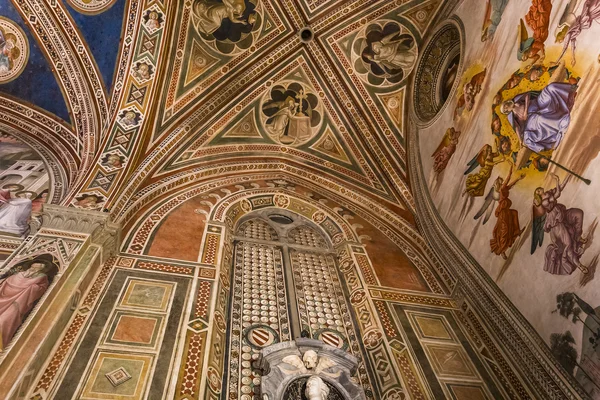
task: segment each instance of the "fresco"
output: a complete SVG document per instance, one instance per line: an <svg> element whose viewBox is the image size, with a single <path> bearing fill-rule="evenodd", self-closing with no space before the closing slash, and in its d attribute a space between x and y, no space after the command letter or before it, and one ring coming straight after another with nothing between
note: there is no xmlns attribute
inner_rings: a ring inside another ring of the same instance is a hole
<svg viewBox="0 0 600 400"><path fill-rule="evenodd" d="M71 15L86 42L89 49L93 54L95 61L102 76L106 90L110 91L117 63L120 48L118 44L122 33L122 20L125 10L126 0L68 0L67 3L70 7ZM162 17L153 15L151 19L148 15L147 19L157 20ZM147 28L153 23L146 23Z"/></svg>
<svg viewBox="0 0 600 400"><path fill-rule="evenodd" d="M52 113L66 121L70 121L69 110L51 67L39 45L18 12L9 0L0 0L0 18L1 35L6 37L0 41L0 92L20 98ZM2 72L5 68L9 71ZM2 66L7 64L8 68Z"/></svg>
<svg viewBox="0 0 600 400"><path fill-rule="evenodd" d="M24 143L8 135L0 135L0 235L18 237L24 237L29 233L31 219L40 214L49 194L49 176L44 162L36 152Z"/></svg>
<svg viewBox="0 0 600 400"><path fill-rule="evenodd" d="M460 81L449 105L432 125L419 131L422 158L432 197L441 216L463 244L533 325L565 368L584 384L593 398L600 398L600 363L595 353L600 332L596 323L583 323L586 318L571 311L547 312L567 301L564 294L594 321L596 317L593 306L582 307L582 298L594 305L600 302L600 282L596 276L600 242L594 239L600 204L595 198L600 186L600 144L596 114L600 106L597 97L600 62L596 39L600 32L600 0L561 1L539 0L524 1L488 0L485 8L476 1L464 1L455 12L465 25L465 44Z"/></svg>
<svg viewBox="0 0 600 400"><path fill-rule="evenodd" d="M23 322L50 286L59 270L59 263L50 254L43 254L33 258L23 261L3 273L0 277L0 351L6 347Z"/></svg>
<svg viewBox="0 0 600 400"><path fill-rule="evenodd" d="M8 19L4 18L0 18L0 83L9 82L19 76L27 63L29 55L29 46L24 32L14 23Z"/></svg>

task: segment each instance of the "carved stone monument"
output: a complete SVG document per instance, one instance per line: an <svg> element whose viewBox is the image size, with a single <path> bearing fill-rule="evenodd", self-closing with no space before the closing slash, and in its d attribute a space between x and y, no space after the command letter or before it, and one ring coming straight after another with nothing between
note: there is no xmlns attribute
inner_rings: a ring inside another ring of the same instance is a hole
<svg viewBox="0 0 600 400"><path fill-rule="evenodd" d="M300 400L304 399L313 400L362 400L366 399L362 389L353 378L357 368L357 360L353 355L317 340L300 338L295 341L279 343L270 346L263 349L256 365L262 370L261 387L262 400Z"/></svg>

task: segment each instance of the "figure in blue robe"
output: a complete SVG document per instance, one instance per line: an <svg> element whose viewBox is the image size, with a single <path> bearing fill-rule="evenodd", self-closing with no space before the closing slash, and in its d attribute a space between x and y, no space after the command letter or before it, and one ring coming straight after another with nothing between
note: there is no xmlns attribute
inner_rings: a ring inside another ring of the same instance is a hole
<svg viewBox="0 0 600 400"><path fill-rule="evenodd" d="M556 149L562 140L570 123L570 113L575 99L577 86L569 83L551 83L540 92L533 91L520 94L510 100L505 101L501 107L501 111L508 116L509 121L520 140L522 145L537 153L545 150Z"/></svg>
<svg viewBox="0 0 600 400"><path fill-rule="evenodd" d="M491 40L493 37L497 28L501 21L504 12L509 1L510 0L487 0L486 8L486 12L483 23L482 28L482 32L481 41Z"/></svg>

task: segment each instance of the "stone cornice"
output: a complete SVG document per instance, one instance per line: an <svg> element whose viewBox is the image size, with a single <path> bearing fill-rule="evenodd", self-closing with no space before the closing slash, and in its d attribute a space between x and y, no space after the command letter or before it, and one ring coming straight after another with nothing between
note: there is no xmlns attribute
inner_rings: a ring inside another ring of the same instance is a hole
<svg viewBox="0 0 600 400"><path fill-rule="evenodd" d="M103 247L106 256L110 256L116 252L120 243L121 225L112 221L109 213L80 209L49 204L44 204L42 216L42 224L41 228L68 233L89 235L91 238L91 243Z"/></svg>

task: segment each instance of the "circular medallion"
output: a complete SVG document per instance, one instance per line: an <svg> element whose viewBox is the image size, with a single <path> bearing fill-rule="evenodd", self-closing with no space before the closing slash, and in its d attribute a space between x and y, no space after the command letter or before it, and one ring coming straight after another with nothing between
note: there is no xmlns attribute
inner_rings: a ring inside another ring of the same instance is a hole
<svg viewBox="0 0 600 400"><path fill-rule="evenodd" d="M216 393L220 393L222 388L221 379L218 372L213 368L209 366L208 370L207 375L209 385L212 390Z"/></svg>
<svg viewBox="0 0 600 400"><path fill-rule="evenodd" d="M379 86L393 85L401 82L410 74L417 60L418 52L416 41L408 29L398 22L390 20L381 20L366 26L364 31L358 35L353 44L354 69L359 76L370 85Z"/></svg>
<svg viewBox="0 0 600 400"><path fill-rule="evenodd" d="M0 84L7 83L17 78L23 71L27 63L29 56L29 46L27 38L22 29L14 22L6 18L0 16Z"/></svg>
<svg viewBox="0 0 600 400"><path fill-rule="evenodd" d="M321 211L318 211L314 213L312 217L313 221L317 223L318 224L322 223L327 218L325 214Z"/></svg>
<svg viewBox="0 0 600 400"><path fill-rule="evenodd" d="M251 211L252 210L252 206L251 204L248 200L244 199L240 202L240 207L244 213L247 213Z"/></svg>
<svg viewBox="0 0 600 400"><path fill-rule="evenodd" d="M247 329L244 335L246 339L250 346L256 349L261 349L265 347L278 342L279 341L279 337L276 331L269 327L265 325L254 325Z"/></svg>
<svg viewBox="0 0 600 400"><path fill-rule="evenodd" d="M297 147L308 142L320 132L323 124L323 104L311 86L298 82L285 80L279 82L263 97L261 118L264 128L272 139L281 145ZM287 147L281 147L282 152L288 151Z"/></svg>
<svg viewBox="0 0 600 400"><path fill-rule="evenodd" d="M233 1L221 0L194 0L192 4L192 22L198 34L208 44L220 53L225 54L233 54L248 50L253 51L252 47L261 30L263 18L261 6L259 0L237 0Z"/></svg>
<svg viewBox="0 0 600 400"><path fill-rule="evenodd" d="M314 339L323 341L326 344L333 347L345 350L348 346L346 339L338 331L330 329L322 329L314 333Z"/></svg>
<svg viewBox="0 0 600 400"><path fill-rule="evenodd" d="M280 208L286 208L289 206L290 202L289 196L283 195L278 194L274 196L274 200L273 200L275 205Z"/></svg>
<svg viewBox="0 0 600 400"><path fill-rule="evenodd" d="M360 289L356 291L351 295L350 300L353 305L356 305L362 303L366 297L366 294L364 290Z"/></svg>
<svg viewBox="0 0 600 400"><path fill-rule="evenodd" d="M80 13L90 15L94 15L102 13L109 9L117 0L67 0L70 6Z"/></svg>

